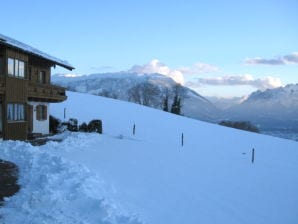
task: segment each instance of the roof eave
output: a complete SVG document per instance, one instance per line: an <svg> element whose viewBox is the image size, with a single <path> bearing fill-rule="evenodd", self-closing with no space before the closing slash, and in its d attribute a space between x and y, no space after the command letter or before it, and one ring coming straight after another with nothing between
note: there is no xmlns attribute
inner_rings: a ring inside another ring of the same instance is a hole
<svg viewBox="0 0 298 224"><path fill-rule="evenodd" d="M60 63L54 62L52 60L52 63L54 63L54 64L69 70L71 71L76 68L72 67L74 66L67 65Z"/></svg>

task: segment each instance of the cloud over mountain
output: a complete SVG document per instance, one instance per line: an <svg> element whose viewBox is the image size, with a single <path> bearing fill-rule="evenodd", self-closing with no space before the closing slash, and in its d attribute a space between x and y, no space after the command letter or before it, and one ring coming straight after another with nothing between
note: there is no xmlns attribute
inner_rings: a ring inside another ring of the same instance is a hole
<svg viewBox="0 0 298 224"><path fill-rule="evenodd" d="M175 70L171 69L166 65L162 63L159 60L155 59L154 59L149 62L149 63L142 65L134 65L130 70L129 68L128 72L144 74L151 74L156 73L161 74L167 76L171 78L178 83L183 84L184 84L184 77L182 73L178 70Z"/></svg>
<svg viewBox="0 0 298 224"><path fill-rule="evenodd" d="M135 65L130 69L127 71L130 72L144 74L149 74L156 73L161 74L167 76L171 78L178 83L182 84L183 85L185 81L184 79L184 75L194 75L220 71L219 70L217 66L205 63L199 62L196 63L189 67L183 67L176 69L172 69L165 64L161 62L157 59L152 59L149 63L142 65Z"/></svg>
<svg viewBox="0 0 298 224"><path fill-rule="evenodd" d="M246 85L251 86L256 88L262 90L279 87L282 85L281 80L278 78L268 76L264 78L259 78L257 79L253 77L253 76L249 74L248 74L243 75L225 76L220 77L200 78L199 78L194 82L188 82L187 81L186 86L191 87L196 87L204 85L222 85L227 86Z"/></svg>
<svg viewBox="0 0 298 224"><path fill-rule="evenodd" d="M160 74L168 77L172 79L176 82L187 87L195 88L205 86L248 86L253 87L259 90L263 90L270 89L282 86L280 78L269 76L258 78L252 77L254 76L250 74L236 75L221 75L213 76L222 73L218 67L214 65L200 62L195 63L191 66L187 66L178 68L171 68L167 65L161 62L157 59L154 59L149 62L145 64L141 65L134 65L129 70L122 71L130 74L134 73L141 74ZM281 59L247 59L247 63L254 64L262 63L265 64L270 64L274 65L286 63L298 63L298 53L294 53L283 56ZM212 73L212 76L207 77L203 77L202 74L206 74L208 73ZM70 75L74 77L78 75Z"/></svg>
<svg viewBox="0 0 298 224"><path fill-rule="evenodd" d="M199 62L198 62L189 67L182 67L178 69L178 70L184 74L193 75L206 73L215 72L219 71L219 68L217 66L205 63Z"/></svg>
<svg viewBox="0 0 298 224"><path fill-rule="evenodd" d="M293 52L293 53L282 56L278 58L272 59L266 59L258 57L254 58L248 58L245 60L245 64L252 65L279 65L294 64L298 64L298 52Z"/></svg>

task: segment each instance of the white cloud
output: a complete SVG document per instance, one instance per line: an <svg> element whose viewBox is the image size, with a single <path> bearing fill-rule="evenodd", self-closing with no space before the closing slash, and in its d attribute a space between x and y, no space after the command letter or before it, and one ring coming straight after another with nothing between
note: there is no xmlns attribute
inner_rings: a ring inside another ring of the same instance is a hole
<svg viewBox="0 0 298 224"><path fill-rule="evenodd" d="M219 70L219 68L217 66L209 64L198 62L189 67L184 67L177 69L184 74L194 75L199 74L214 72L220 71Z"/></svg>
<svg viewBox="0 0 298 224"><path fill-rule="evenodd" d="M291 54L285 55L284 57L285 61L289 64L298 64L298 52L294 52Z"/></svg>
<svg viewBox="0 0 298 224"><path fill-rule="evenodd" d="M219 71L219 68L213 65L202 63L197 63L190 67L185 67L178 69L172 69L158 60L155 59L144 65L134 65L128 72L143 74L149 74L156 73L161 74L167 76L171 78L178 83L190 87L199 87L203 85L224 86L250 86L262 90L279 87L283 85L280 79L275 77L269 76L262 78L254 78L251 74L237 75L223 76L202 78L198 78L194 81L185 82L184 78L184 74L191 75L213 72ZM295 58L291 58L292 62Z"/></svg>
<svg viewBox="0 0 298 224"><path fill-rule="evenodd" d="M254 87L258 89L262 90L279 87L283 85L280 79L278 78L273 77L269 76L262 78L255 78L251 75L250 74L246 74L244 75L225 76L219 77L201 78L197 79L195 82L188 82L187 81L186 86L191 87L198 87L204 85L211 85L232 86L236 86L245 85Z"/></svg>
<svg viewBox="0 0 298 224"><path fill-rule="evenodd" d="M129 72L132 72L142 74L149 74L156 73L161 74L167 76L171 78L178 83L182 84L183 85L185 81L184 80L184 75L193 75L206 73L215 72L219 70L219 68L213 65L199 62L194 64L190 67L183 67L176 69L172 69L167 66L156 59L152 59L149 63L142 65L134 65L130 70L129 68Z"/></svg>
<svg viewBox="0 0 298 224"><path fill-rule="evenodd" d="M254 58L249 58L245 59L245 64L254 65L261 65L259 64L266 65L279 65L294 64L298 64L298 52L293 52L293 53L282 56L278 58L272 59L266 59L258 57Z"/></svg>
<svg viewBox="0 0 298 224"><path fill-rule="evenodd" d="M140 65L135 65L128 71L130 72L142 74L149 74L156 73L161 74L167 76L171 78L178 83L182 84L183 86L184 82L184 78L183 74L179 70L175 70L171 69L166 65L160 62L159 60L155 59L153 60L151 60L148 64Z"/></svg>

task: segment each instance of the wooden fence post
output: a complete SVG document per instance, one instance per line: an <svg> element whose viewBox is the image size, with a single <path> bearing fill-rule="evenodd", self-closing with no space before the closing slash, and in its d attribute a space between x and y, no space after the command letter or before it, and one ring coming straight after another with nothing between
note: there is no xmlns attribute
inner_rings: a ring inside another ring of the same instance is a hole
<svg viewBox="0 0 298 224"><path fill-rule="evenodd" d="M66 108L64 108L64 122L66 118Z"/></svg>
<svg viewBox="0 0 298 224"><path fill-rule="evenodd" d="M135 129L136 127L134 123L133 128L133 135L135 135Z"/></svg>
<svg viewBox="0 0 298 224"><path fill-rule="evenodd" d="M255 151L254 147L252 150L252 157L251 162L254 163Z"/></svg>

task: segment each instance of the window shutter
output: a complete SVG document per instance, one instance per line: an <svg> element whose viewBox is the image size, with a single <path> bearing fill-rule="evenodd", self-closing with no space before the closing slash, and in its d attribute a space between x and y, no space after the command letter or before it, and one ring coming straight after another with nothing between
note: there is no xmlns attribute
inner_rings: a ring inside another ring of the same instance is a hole
<svg viewBox="0 0 298 224"><path fill-rule="evenodd" d="M48 119L47 118L47 106L43 105L40 105L36 106L36 119L39 121Z"/></svg>
<svg viewBox="0 0 298 224"><path fill-rule="evenodd" d="M40 117L41 112L40 114L40 105L39 105L37 106L36 107L36 119L38 120L42 119Z"/></svg>
<svg viewBox="0 0 298 224"><path fill-rule="evenodd" d="M41 106L43 107L42 114L42 119L45 120L47 119L47 106Z"/></svg>

